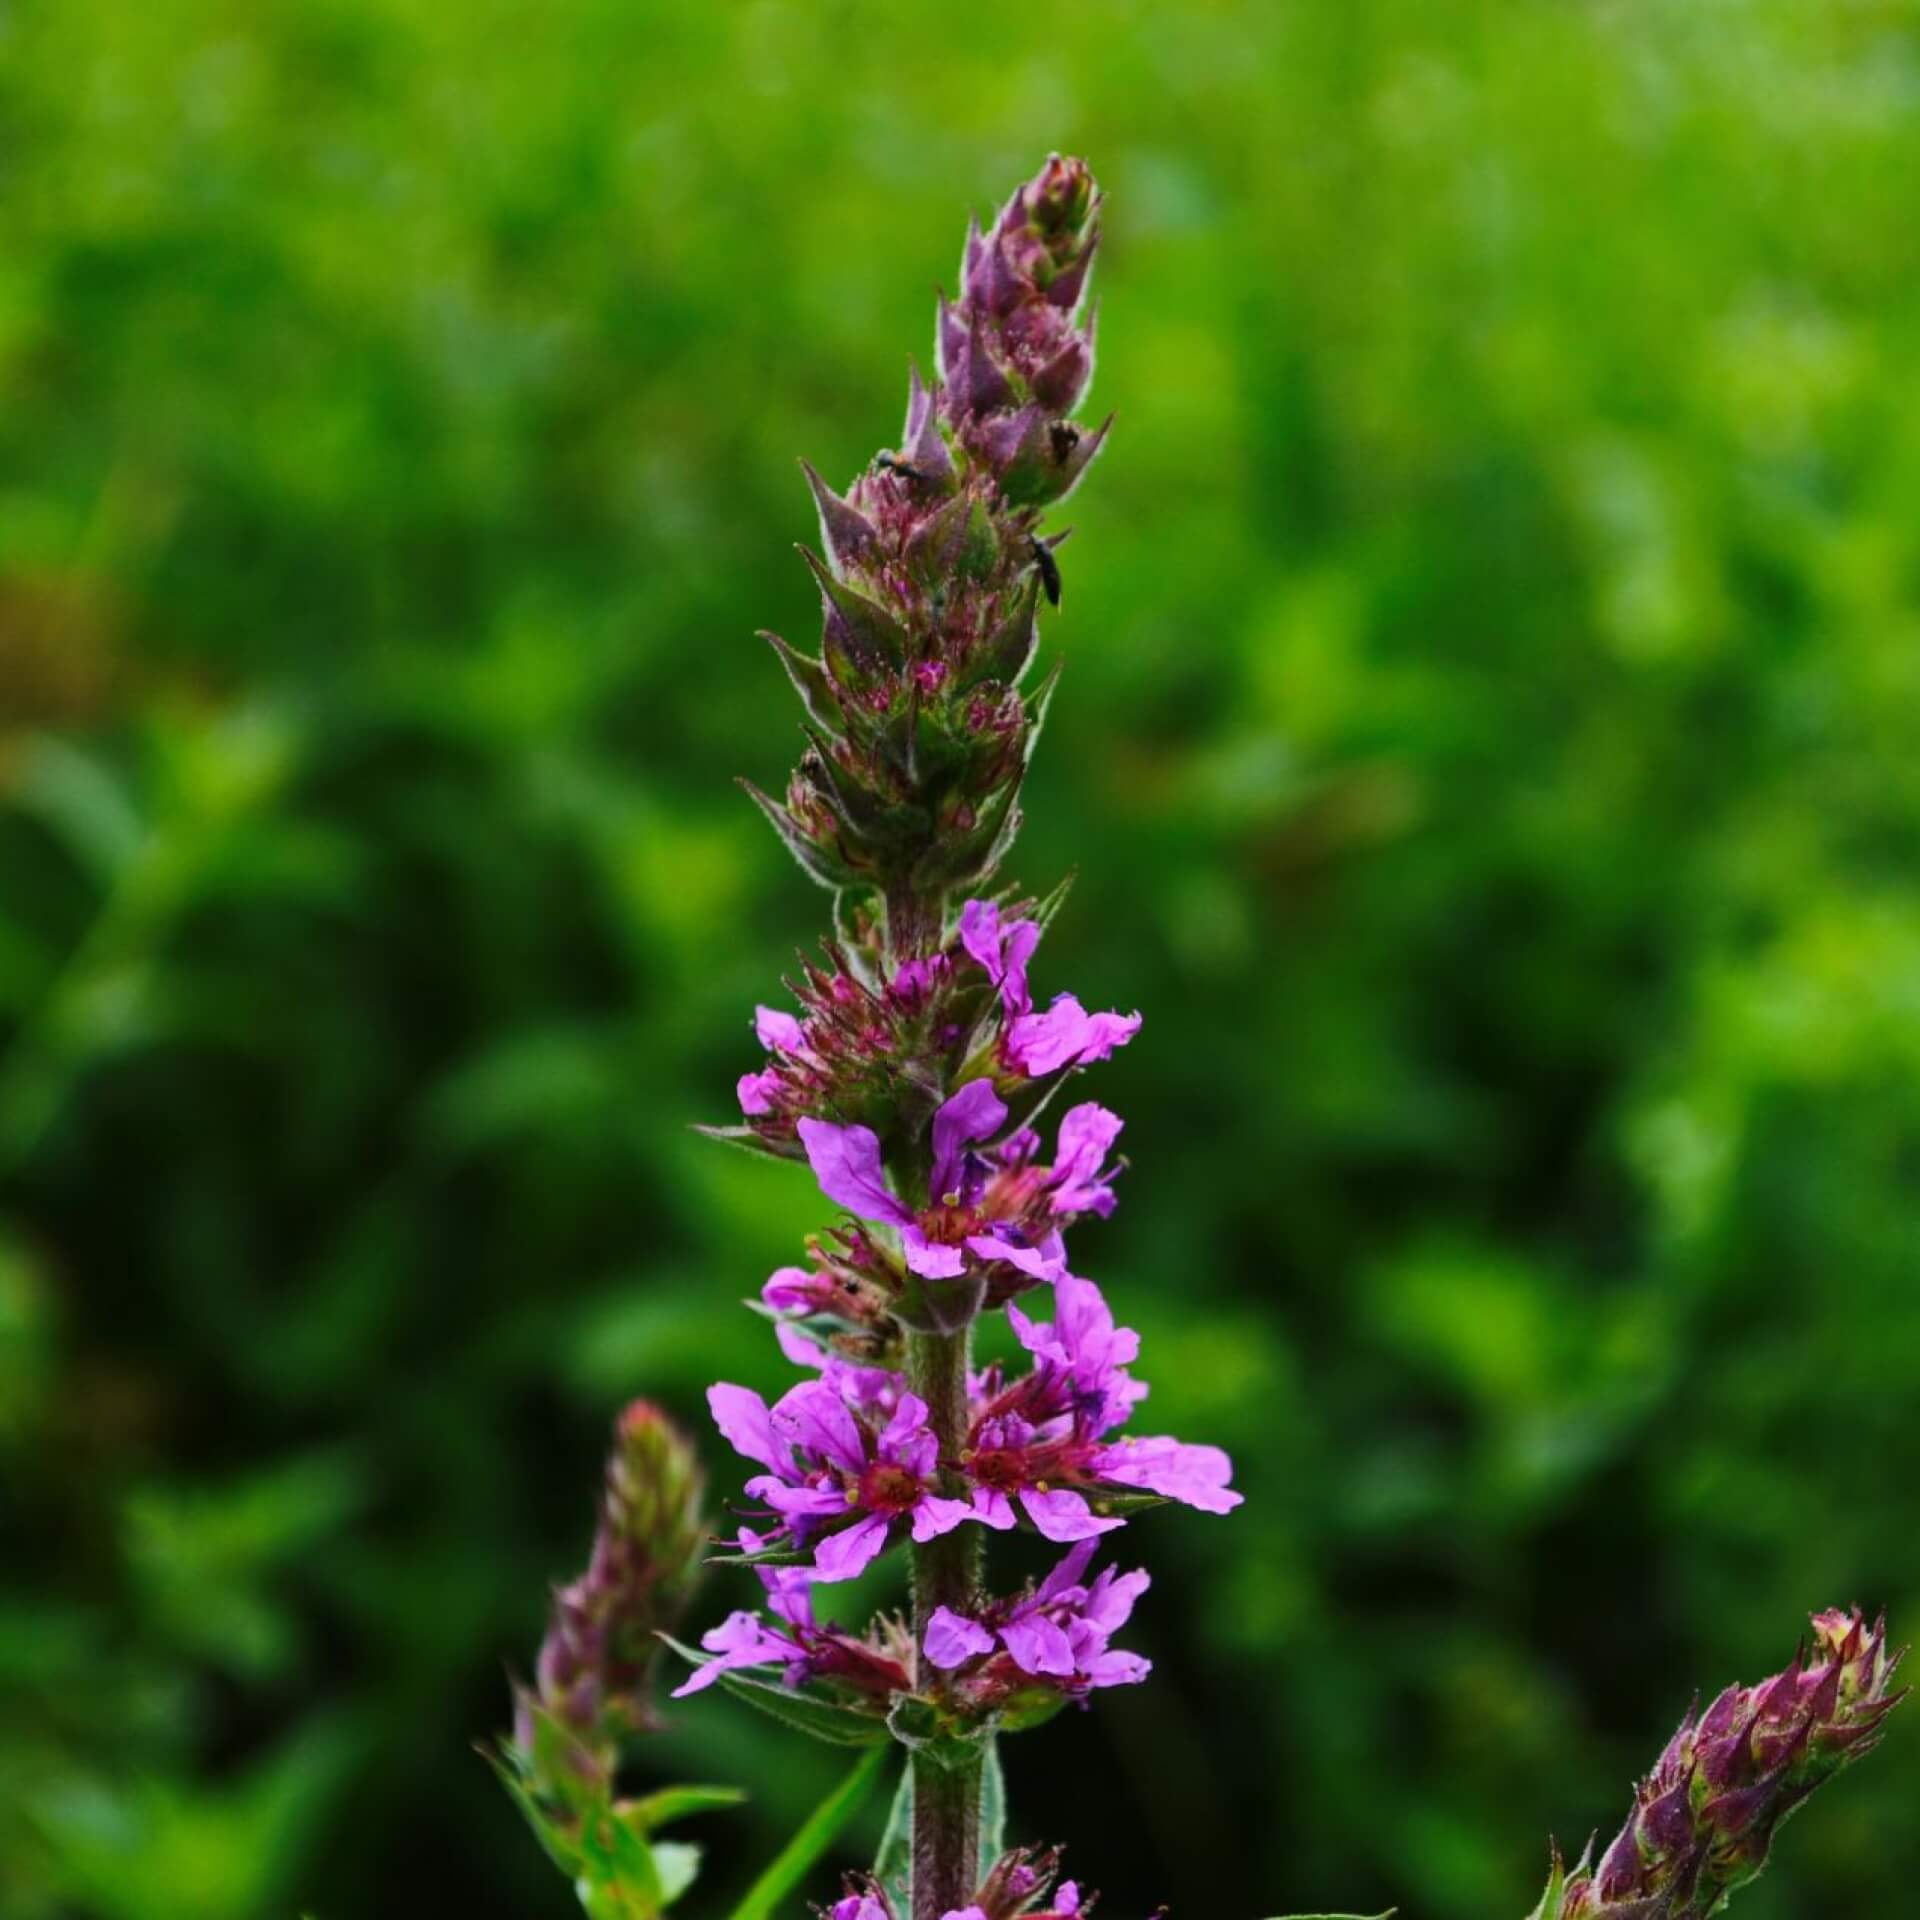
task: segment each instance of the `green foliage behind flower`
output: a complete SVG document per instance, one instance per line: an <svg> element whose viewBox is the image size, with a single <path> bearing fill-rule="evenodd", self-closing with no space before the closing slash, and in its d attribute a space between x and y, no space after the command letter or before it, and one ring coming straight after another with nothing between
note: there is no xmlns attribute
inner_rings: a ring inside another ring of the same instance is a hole
<svg viewBox="0 0 1920 1920"><path fill-rule="evenodd" d="M1249 1495L1232 1540L1178 1520L1134 1638L1158 1685L1056 1731L1035 1795L1113 1911L1411 1905L1438 1920L1523 1911L1551 1829L1577 1848L1698 1684L1774 1665L1783 1622L1836 1598L1920 1614L1920 1288L1920 287L1912 211L1920 26L1899 6L1414 4L908 8L335 0L257 11L196 0L30 0L5 16L0 129L0 1917L19 1920L566 1912L568 1901L471 1748L497 1720L501 1664L538 1640L545 1583L582 1563L606 1419L639 1391L693 1419L706 1380L780 1378L734 1302L795 1252L810 1192L693 1137L759 1055L738 1009L772 992L762 957L813 939L822 905L729 783L780 779L789 693L752 629L805 630L814 600L780 543L812 532L794 448L837 484L898 433L898 351L955 261L918 250L1052 146L1088 154L1111 191L1099 392L1121 419L1062 559L1065 680L1036 768L1017 876L1036 889L1079 866L1042 975L1148 1017L1106 1082L1142 1164L1123 1233L1088 1245L1157 1355L1155 1419L1229 1445ZM1743 1895L1744 1920L1901 1913L1920 1865L1909 1730L1795 1826L1793 1870ZM833 1781L718 1707L659 1742L658 1777L741 1779L754 1801L705 1825L712 1887L736 1890Z"/></svg>

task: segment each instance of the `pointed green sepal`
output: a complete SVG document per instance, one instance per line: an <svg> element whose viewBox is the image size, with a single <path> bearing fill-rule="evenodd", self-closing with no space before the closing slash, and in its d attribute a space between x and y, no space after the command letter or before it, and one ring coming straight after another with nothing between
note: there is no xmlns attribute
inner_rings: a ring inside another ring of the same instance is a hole
<svg viewBox="0 0 1920 1920"><path fill-rule="evenodd" d="M800 652L775 633L761 629L759 636L773 648L798 696L810 721L825 734L837 734L844 724L844 716L831 678L822 662Z"/></svg>
<svg viewBox="0 0 1920 1920"><path fill-rule="evenodd" d="M908 659L910 637L906 628L876 601L838 579L823 560L803 545L798 549L820 587L823 597L826 629L830 636L835 633L869 678L881 667L898 671Z"/></svg>
<svg viewBox="0 0 1920 1920"><path fill-rule="evenodd" d="M749 780L741 779L739 783L768 819L783 843L804 871L821 885L836 890L860 884L860 876L843 860L808 836L786 809Z"/></svg>

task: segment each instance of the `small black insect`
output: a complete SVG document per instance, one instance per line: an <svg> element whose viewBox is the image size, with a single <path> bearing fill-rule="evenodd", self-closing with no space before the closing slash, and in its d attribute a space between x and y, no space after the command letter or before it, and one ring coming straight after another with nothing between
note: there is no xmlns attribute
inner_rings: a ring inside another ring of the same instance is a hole
<svg viewBox="0 0 1920 1920"><path fill-rule="evenodd" d="M894 473L910 481L925 483L932 477L909 462L896 458L893 454L882 452L875 460L875 466L881 470Z"/></svg>
<svg viewBox="0 0 1920 1920"><path fill-rule="evenodd" d="M1050 604L1056 608L1060 605L1062 593L1062 577L1057 559L1051 548L1037 537L1030 536L1032 553L1043 589Z"/></svg>

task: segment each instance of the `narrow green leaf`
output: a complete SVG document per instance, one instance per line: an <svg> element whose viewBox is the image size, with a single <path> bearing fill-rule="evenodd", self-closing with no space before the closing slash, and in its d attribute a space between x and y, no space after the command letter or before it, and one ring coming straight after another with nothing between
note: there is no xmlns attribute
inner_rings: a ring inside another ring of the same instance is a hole
<svg viewBox="0 0 1920 1920"><path fill-rule="evenodd" d="M980 1814L979 1877L983 1879L1006 1848L1007 1801L1005 1780L996 1739L989 1735L984 1744Z"/></svg>
<svg viewBox="0 0 1920 1920"><path fill-rule="evenodd" d="M895 1915L911 1913L911 1869L914 1795L912 1762L909 1757L903 1766L873 1870Z"/></svg>
<svg viewBox="0 0 1920 1920"><path fill-rule="evenodd" d="M872 1871L897 1915L910 1912L913 1811L914 1800L912 1765L910 1759L903 1769ZM996 1740L987 1740L982 1779L979 1861L979 1875L983 1880L1006 1848L1006 1787Z"/></svg>
<svg viewBox="0 0 1920 1920"><path fill-rule="evenodd" d="M859 1746L886 1744L891 1738L885 1723L870 1714L818 1694L790 1688L737 1670L723 1674L718 1684L732 1694L795 1729L832 1744ZM711 1657L663 1634L660 1639L695 1666L705 1665Z"/></svg>
<svg viewBox="0 0 1920 1920"><path fill-rule="evenodd" d="M580 1879L601 1896L613 1914L657 1915L665 1901L654 1852L640 1829L626 1818L624 1809L613 1807L586 1822L581 1834Z"/></svg>
<svg viewBox="0 0 1920 1920"><path fill-rule="evenodd" d="M837 1838L843 1827L866 1799L885 1762L885 1751L878 1748L863 1756L841 1783L818 1805L794 1837L755 1882L732 1915L730 1920L766 1920L789 1897Z"/></svg>
<svg viewBox="0 0 1920 1920"><path fill-rule="evenodd" d="M748 1552L737 1551L716 1553L706 1555L703 1564L730 1566L792 1566L802 1564L810 1560L811 1554L791 1548L781 1547Z"/></svg>
<svg viewBox="0 0 1920 1920"><path fill-rule="evenodd" d="M645 1833L695 1813L722 1809L742 1803L747 1797L742 1790L726 1786L685 1785L667 1788L627 1803L625 1810Z"/></svg>

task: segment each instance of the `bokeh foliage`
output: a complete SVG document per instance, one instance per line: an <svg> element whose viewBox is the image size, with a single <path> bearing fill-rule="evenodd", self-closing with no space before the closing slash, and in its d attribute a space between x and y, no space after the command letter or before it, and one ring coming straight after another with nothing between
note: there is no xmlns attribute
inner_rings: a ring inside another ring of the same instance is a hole
<svg viewBox="0 0 1920 1920"><path fill-rule="evenodd" d="M823 915L727 779L779 780L795 742L787 690L750 630L810 626L797 452L842 478L888 440L962 221L1057 145L1089 154L1113 195L1096 398L1122 416L1064 553L1066 678L1037 767L1020 877L1081 876L1039 978L1149 1015L1101 1091L1127 1112L1139 1174L1086 1258L1141 1329L1166 1426L1232 1446L1250 1502L1231 1523L1152 1516L1154 1685L1009 1752L1017 1833L1063 1837L1114 1911L1406 1906L1435 1920L1521 1913L1539 1887L1545 1835L1610 1821L1692 1690L1777 1667L1807 1606L1860 1598L1920 1623L1920 1202L1920 222L1920 20L1902 4L1424 0L917 9L831 3L22 0L0 29L0 1914L11 1920L550 1914L569 1904L469 1744L498 1725L552 1579L582 1559L607 1418L640 1389L692 1415L711 1374L777 1382L763 1330L735 1307L817 1215L805 1183L693 1139L754 1055L744 1013ZM1745 1919L1905 1913L1920 1870L1910 1730L1801 1820ZM833 1768L721 1701L680 1716L660 1768L747 1784L753 1806L712 1822L715 1886L743 1884Z"/></svg>

